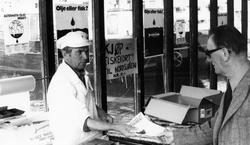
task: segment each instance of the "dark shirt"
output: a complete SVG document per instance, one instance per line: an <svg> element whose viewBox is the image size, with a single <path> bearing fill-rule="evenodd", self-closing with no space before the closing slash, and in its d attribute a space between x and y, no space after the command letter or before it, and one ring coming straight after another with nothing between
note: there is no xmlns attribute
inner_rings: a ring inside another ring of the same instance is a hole
<svg viewBox="0 0 250 145"><path fill-rule="evenodd" d="M232 97L232 91L230 83L228 81L227 85L227 89L225 93L224 105L223 110L223 117L222 115L223 119L222 119L223 121L225 117L229 107L231 103Z"/></svg>

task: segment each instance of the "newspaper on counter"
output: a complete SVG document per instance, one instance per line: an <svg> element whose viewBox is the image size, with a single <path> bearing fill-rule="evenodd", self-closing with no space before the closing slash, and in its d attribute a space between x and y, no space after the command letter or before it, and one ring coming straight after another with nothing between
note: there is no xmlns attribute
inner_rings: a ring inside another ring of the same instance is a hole
<svg viewBox="0 0 250 145"><path fill-rule="evenodd" d="M141 112L135 116L131 121L126 124L128 124L136 128L135 132L135 136L132 136L126 137L119 132L115 131L108 131L107 135L110 137L121 137L128 138L134 140L143 140L143 141L155 143L160 144L171 144L173 141L173 128L169 127L164 127L154 123L146 116L142 113Z"/></svg>
<svg viewBox="0 0 250 145"><path fill-rule="evenodd" d="M128 124L137 128L136 134L148 136L159 136L164 132L165 128L161 126L156 124L151 121L141 112L135 116Z"/></svg>

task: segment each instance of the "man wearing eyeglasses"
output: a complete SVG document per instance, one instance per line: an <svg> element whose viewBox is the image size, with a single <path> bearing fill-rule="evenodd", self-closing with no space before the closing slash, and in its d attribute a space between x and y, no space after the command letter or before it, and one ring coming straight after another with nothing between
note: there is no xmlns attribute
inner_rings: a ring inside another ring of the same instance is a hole
<svg viewBox="0 0 250 145"><path fill-rule="evenodd" d="M249 62L247 58L247 49L245 44L246 40L244 37L236 28L225 25L224 26L220 26L215 29L210 31L209 38L207 44L207 49L204 51L207 56L207 61L211 62L215 70L216 74L224 76L227 80L227 89L223 96L220 106L214 118L210 121L203 124L192 127L188 129L175 129L171 130L172 136L168 136L169 138L173 138L172 141L176 145L204 145L208 144L219 145L248 145L250 142L250 70L250 66Z"/></svg>

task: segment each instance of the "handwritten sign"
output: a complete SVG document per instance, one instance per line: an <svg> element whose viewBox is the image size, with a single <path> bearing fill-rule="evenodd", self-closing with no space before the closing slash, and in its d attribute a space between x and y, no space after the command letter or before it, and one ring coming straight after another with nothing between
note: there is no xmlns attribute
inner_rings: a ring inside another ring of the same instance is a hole
<svg viewBox="0 0 250 145"><path fill-rule="evenodd" d="M126 75L137 73L137 64L138 66L137 59L137 54L134 43L134 39L123 39L121 40L115 39L111 40L109 40L107 41L105 49L106 49L106 70L107 80L118 78Z"/></svg>

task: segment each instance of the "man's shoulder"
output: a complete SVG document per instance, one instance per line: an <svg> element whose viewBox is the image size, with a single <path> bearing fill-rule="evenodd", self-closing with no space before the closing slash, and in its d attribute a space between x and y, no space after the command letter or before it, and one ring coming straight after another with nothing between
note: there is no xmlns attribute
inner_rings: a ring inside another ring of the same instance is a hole
<svg viewBox="0 0 250 145"><path fill-rule="evenodd" d="M59 71L56 71L51 80L51 84L53 82L63 82L67 81L67 77L66 76L63 72L58 70Z"/></svg>
<svg viewBox="0 0 250 145"><path fill-rule="evenodd" d="M49 89L51 88L55 89L56 88L65 88L67 85L67 87L70 86L70 80L68 78L62 71L58 70L57 70L55 74L53 76L51 80L49 85Z"/></svg>

